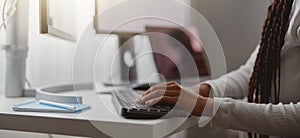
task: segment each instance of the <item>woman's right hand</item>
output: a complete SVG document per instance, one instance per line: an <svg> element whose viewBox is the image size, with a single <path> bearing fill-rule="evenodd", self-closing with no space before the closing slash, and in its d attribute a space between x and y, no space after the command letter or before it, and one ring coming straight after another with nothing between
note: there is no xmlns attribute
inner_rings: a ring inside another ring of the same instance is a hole
<svg viewBox="0 0 300 138"><path fill-rule="evenodd" d="M209 107L213 107L213 102L214 101L209 98L201 96L190 89L187 89L183 87L175 82L169 82L166 84L161 84L155 85L153 86L139 97L136 100L137 103L142 104L146 104L147 106L151 106L153 105L162 103L167 104L174 105L178 103L179 107L180 107L193 115L197 116L201 116L204 110L206 105ZM204 114L209 116L211 115L210 111L209 114ZM199 86L198 89L199 91Z"/></svg>

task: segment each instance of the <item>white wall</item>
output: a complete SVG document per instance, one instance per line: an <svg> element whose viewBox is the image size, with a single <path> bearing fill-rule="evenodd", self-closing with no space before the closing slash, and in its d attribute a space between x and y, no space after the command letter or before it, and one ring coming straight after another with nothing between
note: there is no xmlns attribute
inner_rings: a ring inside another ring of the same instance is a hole
<svg viewBox="0 0 300 138"><path fill-rule="evenodd" d="M1 49L0 51L0 94L2 94L4 90L3 91L4 87L4 82L3 84L4 80L4 72L5 64L4 57L4 53ZM0 45L4 44L4 38L5 40L4 31L3 29L1 30L0 31ZM3 4L3 0L0 0L0 11L2 11Z"/></svg>
<svg viewBox="0 0 300 138"><path fill-rule="evenodd" d="M169 26L175 27L179 25L175 23L184 23L184 25L188 23L190 11L191 10L181 5L186 4L190 4L190 0L154 0L150 1L146 0L130 0L126 1L118 0L97 0L97 7L99 7L97 10L98 15L96 20L97 24L96 23L96 28L98 32L109 32L113 30L119 32L145 32L145 26L162 26L171 27ZM129 10L123 10L127 8ZM156 17L154 18L148 18L150 17Z"/></svg>
<svg viewBox="0 0 300 138"><path fill-rule="evenodd" d="M207 18L215 30L220 40L224 50L227 62L228 70L234 69L238 67L245 62L248 57L259 41L263 23L270 0L192 0L192 7L194 8Z"/></svg>

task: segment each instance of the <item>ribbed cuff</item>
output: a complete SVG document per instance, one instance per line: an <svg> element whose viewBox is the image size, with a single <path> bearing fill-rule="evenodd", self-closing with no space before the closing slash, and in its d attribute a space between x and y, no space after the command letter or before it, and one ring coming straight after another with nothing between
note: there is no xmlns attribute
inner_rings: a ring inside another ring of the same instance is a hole
<svg viewBox="0 0 300 138"><path fill-rule="evenodd" d="M230 116L231 118L230 111L230 107L232 106L232 102L230 101L233 99L227 98L214 98L213 116L211 124L212 127L219 127L226 128L230 128Z"/></svg>

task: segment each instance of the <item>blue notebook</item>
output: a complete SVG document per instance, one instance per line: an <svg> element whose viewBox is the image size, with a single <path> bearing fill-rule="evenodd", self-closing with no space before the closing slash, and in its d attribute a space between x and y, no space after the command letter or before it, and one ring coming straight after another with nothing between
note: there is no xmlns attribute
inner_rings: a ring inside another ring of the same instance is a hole
<svg viewBox="0 0 300 138"><path fill-rule="evenodd" d="M21 104L15 105L13 108L14 111L27 112L47 112L64 113L73 113L82 111L90 108L90 106L89 105L77 104L67 104L73 106L77 107L76 108L75 110L70 110L58 107L47 105L41 104L37 101L31 101L33 102L29 102Z"/></svg>

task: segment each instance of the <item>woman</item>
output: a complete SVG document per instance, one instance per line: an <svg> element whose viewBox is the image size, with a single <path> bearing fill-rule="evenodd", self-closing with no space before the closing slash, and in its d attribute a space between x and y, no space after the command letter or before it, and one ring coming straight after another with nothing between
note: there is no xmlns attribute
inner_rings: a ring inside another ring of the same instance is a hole
<svg viewBox="0 0 300 138"><path fill-rule="evenodd" d="M260 45L253 53L245 65L241 66L238 70L234 71L223 76L218 79L209 81L202 83L198 86L199 93L194 93L190 90L184 88L175 82L171 82L154 86L139 97L136 102L152 105L156 103L164 103L175 104L182 97L189 99L197 99L196 105L192 111L192 115L200 116L204 112L204 107L211 109L211 112L216 111L211 123L214 126L250 132L250 136L254 133L263 135L286 136L300 136L300 42L300 0L274 0L268 10L268 17L263 28ZM178 104L184 109L188 109L188 99ZM221 87L225 87L224 96L232 98L217 98L223 96ZM248 97L248 102L233 99L240 99ZM213 108L216 104L220 104L219 108Z"/></svg>

